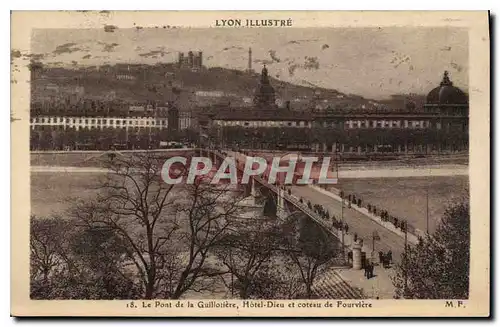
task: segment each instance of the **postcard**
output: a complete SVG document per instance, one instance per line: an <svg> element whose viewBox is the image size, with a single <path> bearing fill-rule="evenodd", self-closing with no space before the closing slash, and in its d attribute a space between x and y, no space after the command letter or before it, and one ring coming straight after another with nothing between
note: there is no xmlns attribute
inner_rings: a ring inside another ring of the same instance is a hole
<svg viewBox="0 0 500 327"><path fill-rule="evenodd" d="M489 12L469 12L201 11L98 11L16 12L12 13L11 71L12 193L11 314L15 316L224 317L488 317L490 313L490 65Z"/></svg>

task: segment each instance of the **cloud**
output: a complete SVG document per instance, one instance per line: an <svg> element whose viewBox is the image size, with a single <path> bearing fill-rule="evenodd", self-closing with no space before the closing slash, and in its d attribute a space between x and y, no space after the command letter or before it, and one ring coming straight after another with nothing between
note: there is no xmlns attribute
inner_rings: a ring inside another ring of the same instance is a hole
<svg viewBox="0 0 500 327"><path fill-rule="evenodd" d="M81 48L75 46L78 44L74 43L66 43L56 47L56 48L53 52L53 54L57 55L59 54L70 53L81 50Z"/></svg>
<svg viewBox="0 0 500 327"><path fill-rule="evenodd" d="M11 57L12 59L16 58L20 58L22 55L20 50L16 50L14 49L12 50L11 51Z"/></svg>
<svg viewBox="0 0 500 327"><path fill-rule="evenodd" d="M110 43L98 42L99 44L103 46L103 47L102 51L107 52L113 52L115 48L120 44L116 43Z"/></svg>
<svg viewBox="0 0 500 327"><path fill-rule="evenodd" d="M221 50L223 51L227 51L232 49L243 50L243 48L239 46L229 46L231 47L226 47Z"/></svg>
<svg viewBox="0 0 500 327"><path fill-rule="evenodd" d="M146 53L139 54L139 56L147 58L149 57L158 58L158 54L159 55L162 57L164 57L165 54L169 54L171 52L167 52L162 50L153 50Z"/></svg>
<svg viewBox="0 0 500 327"><path fill-rule="evenodd" d="M392 53L394 56L392 60L390 62L391 64L395 64L394 67L395 68L399 67L401 64L405 63L410 64L411 60L411 58L407 55L393 51L392 52Z"/></svg>
<svg viewBox="0 0 500 327"><path fill-rule="evenodd" d="M293 64L288 67L289 74L290 76L294 76L295 70L301 66L298 64Z"/></svg>
<svg viewBox="0 0 500 327"><path fill-rule="evenodd" d="M104 31L106 32L113 33L118 27L114 25L105 25L104 27Z"/></svg>
<svg viewBox="0 0 500 327"><path fill-rule="evenodd" d="M46 56L46 54L40 53L35 53L31 54L26 54L25 57L31 59L35 61L38 61L45 58Z"/></svg>
<svg viewBox="0 0 500 327"><path fill-rule="evenodd" d="M305 69L311 70L315 70L319 69L319 62L317 57L307 57L306 55L305 60L303 67Z"/></svg>
<svg viewBox="0 0 500 327"><path fill-rule="evenodd" d="M459 72L461 72L463 69L463 67L453 62L452 61L451 66Z"/></svg>
<svg viewBox="0 0 500 327"><path fill-rule="evenodd" d="M252 62L257 63L263 64L267 65L270 65L274 63L274 61L265 59L256 59Z"/></svg>
<svg viewBox="0 0 500 327"><path fill-rule="evenodd" d="M302 83L304 84L312 87L319 88L319 86L310 82L306 80L302 79Z"/></svg>
<svg viewBox="0 0 500 327"><path fill-rule="evenodd" d="M292 40L287 42L286 44L299 44L303 43L312 42L318 41L318 39L304 39L302 40Z"/></svg>
<svg viewBox="0 0 500 327"><path fill-rule="evenodd" d="M272 60L279 63L281 61L276 55L276 51L274 50L269 50L269 54Z"/></svg>

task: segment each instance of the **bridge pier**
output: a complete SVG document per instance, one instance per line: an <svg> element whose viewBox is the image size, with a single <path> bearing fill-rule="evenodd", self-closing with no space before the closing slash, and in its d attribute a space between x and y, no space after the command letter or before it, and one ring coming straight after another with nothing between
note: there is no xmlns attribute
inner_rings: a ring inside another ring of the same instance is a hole
<svg viewBox="0 0 500 327"><path fill-rule="evenodd" d="M212 150L212 161L213 159L212 164L213 166L217 166L218 159L217 156L215 149L213 152Z"/></svg>
<svg viewBox="0 0 500 327"><path fill-rule="evenodd" d="M277 199L276 212L276 216L281 220L285 220L287 216L287 211L286 213L284 194L285 190L280 187L277 187Z"/></svg>
<svg viewBox="0 0 500 327"><path fill-rule="evenodd" d="M255 177L250 177L249 181L251 184L250 195L255 198L257 197L256 183L255 179L253 178Z"/></svg>
<svg viewBox="0 0 500 327"><path fill-rule="evenodd" d="M256 203L256 196L255 184L255 180L252 178L254 177L250 177L248 184L244 185L242 185L244 192L245 201L249 204L251 205L255 205Z"/></svg>

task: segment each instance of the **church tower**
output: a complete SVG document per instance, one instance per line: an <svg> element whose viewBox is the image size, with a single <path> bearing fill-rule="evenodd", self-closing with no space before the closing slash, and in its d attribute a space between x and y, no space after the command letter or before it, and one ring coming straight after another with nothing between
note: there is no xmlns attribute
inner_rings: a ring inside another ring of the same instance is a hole
<svg viewBox="0 0 500 327"><path fill-rule="evenodd" d="M261 77L259 85L256 90L254 98L254 105L261 108L267 108L275 106L275 93L274 89L270 84L267 67L264 65L262 70Z"/></svg>
<svg viewBox="0 0 500 327"><path fill-rule="evenodd" d="M248 53L248 62L247 73L253 73L252 64L252 50L250 46Z"/></svg>

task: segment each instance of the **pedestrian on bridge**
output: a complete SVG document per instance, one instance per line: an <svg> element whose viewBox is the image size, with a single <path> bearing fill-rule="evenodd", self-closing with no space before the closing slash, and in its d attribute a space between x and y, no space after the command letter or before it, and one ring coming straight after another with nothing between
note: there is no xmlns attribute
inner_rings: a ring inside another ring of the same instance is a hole
<svg viewBox="0 0 500 327"><path fill-rule="evenodd" d="M383 251L380 251L378 252L379 256L379 261L381 264L384 263L384 255Z"/></svg>
<svg viewBox="0 0 500 327"><path fill-rule="evenodd" d="M368 279L370 279L374 277L374 264L370 262L368 266L368 275L369 275Z"/></svg>

